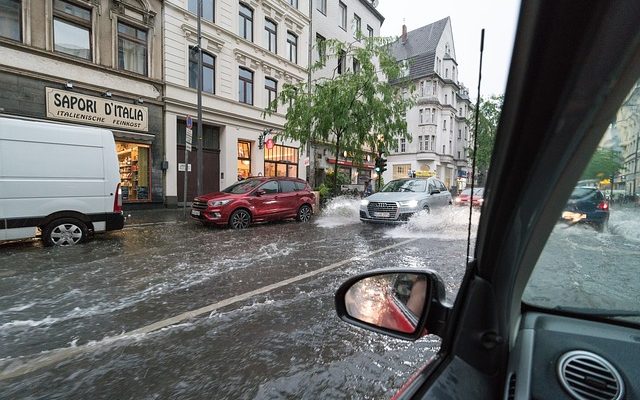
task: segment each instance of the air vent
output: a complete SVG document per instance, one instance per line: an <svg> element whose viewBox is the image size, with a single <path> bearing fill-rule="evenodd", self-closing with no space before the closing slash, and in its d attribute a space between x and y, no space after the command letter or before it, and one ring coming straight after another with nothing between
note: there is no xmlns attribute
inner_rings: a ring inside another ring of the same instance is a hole
<svg viewBox="0 0 640 400"><path fill-rule="evenodd" d="M572 351L563 355L558 362L558 373L561 383L565 390L571 394L573 398L580 400L618 400L622 399L624 392L624 386L622 378L616 369L605 359L595 354L584 351Z"/></svg>

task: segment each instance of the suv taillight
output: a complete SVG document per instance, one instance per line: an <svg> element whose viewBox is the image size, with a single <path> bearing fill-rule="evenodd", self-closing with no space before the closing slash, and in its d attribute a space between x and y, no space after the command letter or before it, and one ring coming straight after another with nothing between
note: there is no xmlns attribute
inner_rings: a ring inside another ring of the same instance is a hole
<svg viewBox="0 0 640 400"><path fill-rule="evenodd" d="M117 194L115 196L113 210L114 213L121 213L122 211L122 192L121 185L122 184L118 183L115 194Z"/></svg>
<svg viewBox="0 0 640 400"><path fill-rule="evenodd" d="M606 211L609 209L609 205L607 201L602 201L598 204L597 209L598 209Z"/></svg>

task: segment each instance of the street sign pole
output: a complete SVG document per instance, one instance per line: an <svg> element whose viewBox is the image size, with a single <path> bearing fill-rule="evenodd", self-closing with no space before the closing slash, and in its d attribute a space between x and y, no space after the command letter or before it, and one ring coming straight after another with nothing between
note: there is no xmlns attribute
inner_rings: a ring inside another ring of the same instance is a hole
<svg viewBox="0 0 640 400"><path fill-rule="evenodd" d="M198 0L197 29L198 62L197 73L198 80L197 87L197 167L197 195L202 194L203 172L203 135L202 112L202 89L203 85L202 66L203 61L201 44L202 45L201 23L202 9L202 0Z"/></svg>
<svg viewBox="0 0 640 400"><path fill-rule="evenodd" d="M186 123L185 140L184 165L184 177L183 200L183 213L186 217L187 192L188 173L189 157L189 151L191 151L192 129L192 119L190 115L187 115Z"/></svg>

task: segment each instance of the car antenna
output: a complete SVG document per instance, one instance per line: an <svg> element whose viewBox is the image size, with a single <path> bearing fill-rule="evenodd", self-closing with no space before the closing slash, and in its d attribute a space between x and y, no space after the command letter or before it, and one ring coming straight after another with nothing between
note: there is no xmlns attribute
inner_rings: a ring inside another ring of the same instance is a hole
<svg viewBox="0 0 640 400"><path fill-rule="evenodd" d="M471 181L471 190L469 206L469 220L468 227L467 250L467 254L466 263L469 264L470 253L471 231L473 207L474 187L474 183L476 175L477 142L480 106L480 94L482 71L482 66L484 43L485 28L481 29L480 55L478 84L474 130L474 138Z"/></svg>

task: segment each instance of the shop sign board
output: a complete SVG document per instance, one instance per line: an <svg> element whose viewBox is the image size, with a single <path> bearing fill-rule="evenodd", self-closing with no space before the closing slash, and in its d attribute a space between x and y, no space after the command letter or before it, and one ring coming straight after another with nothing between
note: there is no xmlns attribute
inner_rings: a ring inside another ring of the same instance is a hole
<svg viewBox="0 0 640 400"><path fill-rule="evenodd" d="M105 98L87 95L70 91L46 87L46 110L48 118L102 126L107 127L131 130L144 132L148 132L148 108L144 106L117 101Z"/></svg>

